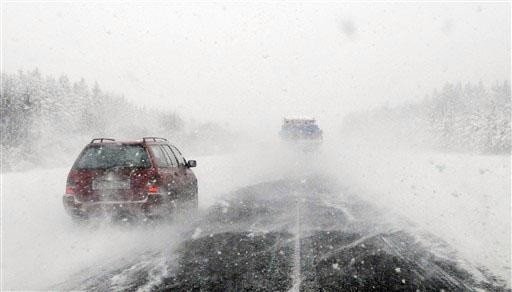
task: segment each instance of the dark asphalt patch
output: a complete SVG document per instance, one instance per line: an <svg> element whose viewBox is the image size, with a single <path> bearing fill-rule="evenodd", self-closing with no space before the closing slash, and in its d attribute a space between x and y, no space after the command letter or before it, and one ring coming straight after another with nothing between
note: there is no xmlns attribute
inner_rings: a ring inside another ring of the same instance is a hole
<svg viewBox="0 0 512 292"><path fill-rule="evenodd" d="M262 234L254 234L246 232L239 233L223 233L185 242L179 252L180 260L176 274L164 280L162 284L152 289L156 290L189 291L245 291L249 290L256 291L287 291L291 286L291 276L293 248L289 241L291 234L274 232Z"/></svg>
<svg viewBox="0 0 512 292"><path fill-rule="evenodd" d="M504 284L500 280L484 274L479 280L459 265L456 259L441 258L426 248L419 238L402 230L391 232L379 224L382 215L372 206L353 197L340 199L340 189L324 178L309 177L302 179L293 179L264 183L244 188L224 197L223 201L210 208L182 234L177 235L185 239L174 252L172 260L162 252L153 254L156 259L165 257L167 267L156 282L149 265L156 260L142 260L150 264L143 266L131 263L88 277L86 281L56 288L82 288L94 290L108 290L112 289L135 290L142 287L146 290L162 291L287 291L293 287L303 291L472 291L480 289L487 291L504 291ZM123 286L119 286L119 274L128 275ZM116 286L111 285L112 279L117 279ZM447 246L441 242L438 246Z"/></svg>
<svg viewBox="0 0 512 292"><path fill-rule="evenodd" d="M332 232L317 232L301 241L301 249L302 291L334 290L351 291L365 291L370 290L389 291L466 291L474 289L476 284L470 274L461 269L453 262L442 260L424 250L414 242L413 238L401 232L389 234L378 234L365 237L357 233Z"/></svg>

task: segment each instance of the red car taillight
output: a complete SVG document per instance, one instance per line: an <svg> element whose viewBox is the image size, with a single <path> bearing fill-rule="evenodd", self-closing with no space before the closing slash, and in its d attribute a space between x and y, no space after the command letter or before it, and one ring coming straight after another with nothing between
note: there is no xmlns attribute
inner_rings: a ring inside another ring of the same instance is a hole
<svg viewBox="0 0 512 292"><path fill-rule="evenodd" d="M67 187L66 190L66 194L69 195L74 195L75 193L75 188L73 187Z"/></svg>
<svg viewBox="0 0 512 292"><path fill-rule="evenodd" d="M159 187L156 179L152 179L154 180L150 180L147 185L147 190L148 194L154 194L159 193Z"/></svg>
<svg viewBox="0 0 512 292"><path fill-rule="evenodd" d="M159 187L154 185L152 185L148 187L148 193L158 193L159 191Z"/></svg>
<svg viewBox="0 0 512 292"><path fill-rule="evenodd" d="M72 181L68 179L66 187L66 192L64 192L68 195L74 195L76 192L76 184Z"/></svg>

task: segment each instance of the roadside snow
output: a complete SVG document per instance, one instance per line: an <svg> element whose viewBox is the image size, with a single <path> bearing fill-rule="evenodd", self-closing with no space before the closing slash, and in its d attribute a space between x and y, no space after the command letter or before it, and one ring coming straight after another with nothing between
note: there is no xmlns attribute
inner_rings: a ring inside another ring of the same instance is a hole
<svg viewBox="0 0 512 292"><path fill-rule="evenodd" d="M491 272L499 275L511 286L511 189L510 156L494 156L459 154L427 153L398 150L376 150L357 145L346 145L340 143L341 148L331 149L330 154L337 153L328 164L331 172L343 178L342 184L348 187L348 191L377 206L396 214L404 216L424 229L442 238L455 248L465 258L478 265L482 265Z"/></svg>

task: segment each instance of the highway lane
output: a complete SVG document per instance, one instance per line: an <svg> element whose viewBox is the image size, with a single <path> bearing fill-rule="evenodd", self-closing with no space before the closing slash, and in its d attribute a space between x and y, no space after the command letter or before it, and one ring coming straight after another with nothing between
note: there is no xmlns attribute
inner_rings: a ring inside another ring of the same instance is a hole
<svg viewBox="0 0 512 292"><path fill-rule="evenodd" d="M446 244L434 237L414 233L402 223L394 224L384 213L353 195L344 194L344 189L332 180L322 176L306 177L267 182L243 188L223 197L224 199L194 218L176 217L174 223L186 226L175 236L182 238L180 244L171 246L167 249L143 253L109 266L99 273L96 268L92 274L85 269L75 276L51 288L98 290L112 289L135 290L152 290L239 291L243 290L268 291L362 291L370 290L394 291L468 291L480 289L495 291L503 290L501 283L484 271L475 272L478 268L468 269ZM441 247L442 252L432 250L432 246Z"/></svg>

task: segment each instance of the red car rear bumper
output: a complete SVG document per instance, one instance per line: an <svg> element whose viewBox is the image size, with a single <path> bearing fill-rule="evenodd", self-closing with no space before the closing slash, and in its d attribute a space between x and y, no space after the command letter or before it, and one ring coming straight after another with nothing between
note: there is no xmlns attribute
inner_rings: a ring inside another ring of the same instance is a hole
<svg viewBox="0 0 512 292"><path fill-rule="evenodd" d="M94 214L116 212L128 212L136 215L141 214L148 215L152 215L157 213L162 204L162 196L159 194L153 194L142 200L134 201L106 201L84 202L78 201L75 196L65 194L63 197L63 203L66 210L71 216L82 217L87 217Z"/></svg>

